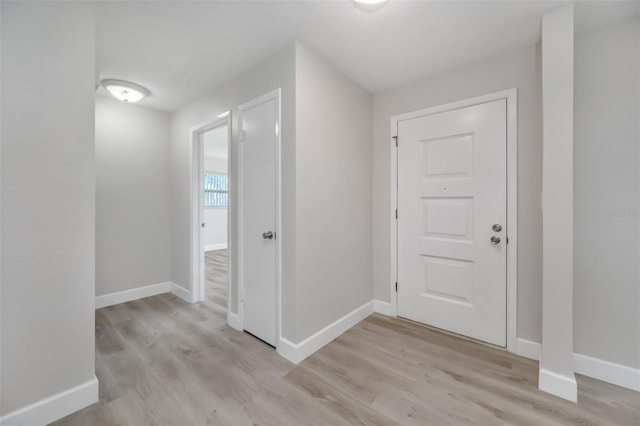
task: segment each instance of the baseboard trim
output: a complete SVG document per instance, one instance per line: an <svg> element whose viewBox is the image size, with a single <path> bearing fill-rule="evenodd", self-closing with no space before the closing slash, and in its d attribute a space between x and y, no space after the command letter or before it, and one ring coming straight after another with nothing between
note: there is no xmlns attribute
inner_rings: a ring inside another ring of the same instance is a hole
<svg viewBox="0 0 640 426"><path fill-rule="evenodd" d="M218 250L227 249L227 243L219 243L217 244L205 245L204 249L205 253L207 251L211 251Z"/></svg>
<svg viewBox="0 0 640 426"><path fill-rule="evenodd" d="M575 353L573 357L574 363L574 369L576 373L590 377L628 389L636 391L640 391L640 369L636 369L622 365L584 355Z"/></svg>
<svg viewBox="0 0 640 426"><path fill-rule="evenodd" d="M191 291L175 283L171 282L170 285L170 292L187 302L192 303L193 303Z"/></svg>
<svg viewBox="0 0 640 426"><path fill-rule="evenodd" d="M527 340L520 338L516 338L516 354L524 357L538 361L540 360L540 343Z"/></svg>
<svg viewBox="0 0 640 426"><path fill-rule="evenodd" d="M229 312L227 314L227 324L232 328L239 331L243 331L239 316L236 314Z"/></svg>
<svg viewBox="0 0 640 426"><path fill-rule="evenodd" d="M387 316L391 316L391 303L373 299L373 303L374 307L374 312Z"/></svg>
<svg viewBox="0 0 640 426"><path fill-rule="evenodd" d="M151 285L118 292L100 296L97 296L95 300L95 308L98 309L118 304L132 301L147 297L153 296L170 292L184 300L192 304L191 292L175 283L171 282L164 282Z"/></svg>
<svg viewBox="0 0 640 426"><path fill-rule="evenodd" d="M282 356L295 364L299 363L364 319L374 312L374 301L370 301L305 339L299 343L295 343L283 338L280 339L278 347L278 353Z"/></svg>
<svg viewBox="0 0 640 426"><path fill-rule="evenodd" d="M94 376L93 378L79 385L49 397L40 400L34 403L12 412L0 418L0 426L16 426L27 425L32 426L49 424L98 401L98 379Z"/></svg>
<svg viewBox="0 0 640 426"><path fill-rule="evenodd" d="M636 369L623 365L577 353L573 353L573 357L575 373L586 376L628 389L636 391L640 391L640 369ZM535 360L540 360L540 343L529 341L524 339L518 338L516 342L516 354L522 356Z"/></svg>
<svg viewBox="0 0 640 426"><path fill-rule="evenodd" d="M170 292L172 283L170 282L160 283L109 294L98 296L95 299L95 308L98 309L109 306L127 302L164 293Z"/></svg>
<svg viewBox="0 0 640 426"><path fill-rule="evenodd" d="M542 368L539 373L539 389L543 391L573 402L577 402L577 383L574 375L572 374L571 376L558 374Z"/></svg>

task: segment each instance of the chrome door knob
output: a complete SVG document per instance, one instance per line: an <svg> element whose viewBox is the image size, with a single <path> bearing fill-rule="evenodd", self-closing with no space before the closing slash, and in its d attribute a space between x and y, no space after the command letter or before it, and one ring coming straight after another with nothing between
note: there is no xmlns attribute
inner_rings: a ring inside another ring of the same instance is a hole
<svg viewBox="0 0 640 426"><path fill-rule="evenodd" d="M273 235L274 236L272 231L269 231L262 234L263 239L273 239Z"/></svg>
<svg viewBox="0 0 640 426"><path fill-rule="evenodd" d="M493 235L490 240L492 244L496 245L500 243L501 241L500 237Z"/></svg>
<svg viewBox="0 0 640 426"><path fill-rule="evenodd" d="M492 226L492 230L495 232L500 232L502 230L502 226L499 224L495 224Z"/></svg>

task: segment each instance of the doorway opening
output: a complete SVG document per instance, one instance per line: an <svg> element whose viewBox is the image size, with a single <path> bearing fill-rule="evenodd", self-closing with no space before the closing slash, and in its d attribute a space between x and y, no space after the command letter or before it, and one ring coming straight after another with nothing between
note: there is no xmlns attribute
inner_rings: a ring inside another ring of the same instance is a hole
<svg viewBox="0 0 640 426"><path fill-rule="evenodd" d="M192 236L191 259L191 280L190 290L192 303L208 300L221 311L228 312L229 300L229 242L230 236L229 215L231 200L229 195L230 181L230 150L231 130L230 113L225 113L208 122L193 127L191 131L192 148L191 205L191 224Z"/></svg>
<svg viewBox="0 0 640 426"><path fill-rule="evenodd" d="M391 118L391 267L390 298L392 315L407 317L432 326L504 347L511 352L516 351L517 311L517 88L396 116Z"/></svg>
<svg viewBox="0 0 640 426"><path fill-rule="evenodd" d="M280 162L281 96L279 88L237 107L233 120L230 111L211 120L191 128L191 185L190 302L206 301L224 307L226 298L227 325L237 330L246 331L279 350L281 319L281 219L280 192L281 166ZM226 219L226 236L221 222ZM227 152L225 169L224 153L225 147Z"/></svg>
<svg viewBox="0 0 640 426"><path fill-rule="evenodd" d="M229 149L228 126L225 124L202 133L203 155L203 177L202 193L203 203L204 243L205 298L214 303L216 307L226 311L228 300L228 242L229 166Z"/></svg>

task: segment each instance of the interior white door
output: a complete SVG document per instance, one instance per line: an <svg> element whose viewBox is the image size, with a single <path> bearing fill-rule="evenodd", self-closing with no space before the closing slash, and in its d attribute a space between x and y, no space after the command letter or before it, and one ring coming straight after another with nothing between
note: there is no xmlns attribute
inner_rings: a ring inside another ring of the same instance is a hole
<svg viewBox="0 0 640 426"><path fill-rule="evenodd" d="M241 264L243 328L255 336L272 345L276 345L276 186L277 125L278 115L277 99L269 98L263 102L249 103L249 107L241 108L240 127L244 135L240 142L241 156L241 245L240 250Z"/></svg>
<svg viewBox="0 0 640 426"><path fill-rule="evenodd" d="M501 346L506 345L506 99L398 122L398 315L436 327Z"/></svg>

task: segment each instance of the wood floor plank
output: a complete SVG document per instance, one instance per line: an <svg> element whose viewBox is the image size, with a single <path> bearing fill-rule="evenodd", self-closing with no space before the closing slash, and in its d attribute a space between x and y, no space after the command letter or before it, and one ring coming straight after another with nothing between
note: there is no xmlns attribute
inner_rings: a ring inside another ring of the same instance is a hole
<svg viewBox="0 0 640 426"><path fill-rule="evenodd" d="M354 397L342 391L331 383L325 380L322 376L306 366L300 366L286 375L284 379L296 385L301 391L305 392L310 397L326 406L350 424L373 425L398 425L399 423L374 410Z"/></svg>
<svg viewBox="0 0 640 426"><path fill-rule="evenodd" d="M96 374L99 380L100 401L55 423L59 425L176 425L391 425L569 425L640 426L640 394L578 375L579 404L573 404L537 390L538 363L495 348L457 337L405 320L372 315L296 366L279 356L273 348L248 334L229 328L226 323L226 250L206 252L206 301L190 304L172 294L164 294L96 310Z"/></svg>

